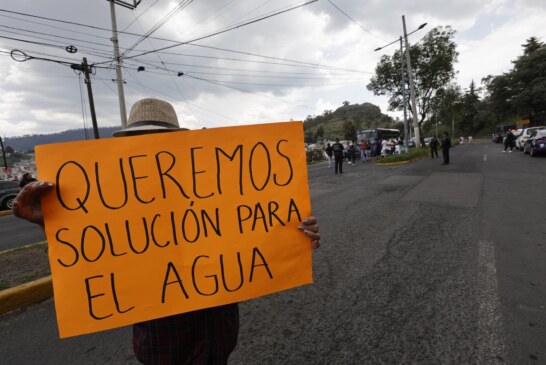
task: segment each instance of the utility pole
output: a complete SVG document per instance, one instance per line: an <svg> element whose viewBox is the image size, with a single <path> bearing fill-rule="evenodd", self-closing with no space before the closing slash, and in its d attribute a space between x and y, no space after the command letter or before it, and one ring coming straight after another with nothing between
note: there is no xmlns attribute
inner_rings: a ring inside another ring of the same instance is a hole
<svg viewBox="0 0 546 365"><path fill-rule="evenodd" d="M121 123L122 128L127 128L127 117L126 112L124 90L123 85L123 81L121 69L121 60L119 52L119 47L117 33L117 27L115 11L115 0L108 0L110 3L110 7L112 23L112 40L114 47L114 52L116 75L117 79L118 95L120 109L120 113Z"/></svg>
<svg viewBox="0 0 546 365"><path fill-rule="evenodd" d="M406 99L405 86L405 82L403 62L403 50L402 37L400 37L400 59L401 73L402 95L403 99L404 131L404 137L405 151L407 154L409 147L409 141L408 132L409 132L407 116Z"/></svg>
<svg viewBox="0 0 546 365"><path fill-rule="evenodd" d="M416 147L420 147L421 143L420 138L419 128L417 120L417 112L416 105L415 94L411 64L409 45L408 40L406 28L405 17L406 16L402 15L403 27L406 49L406 55L408 75L410 88L410 96L412 105L412 109L414 129L414 133L416 141Z"/></svg>
<svg viewBox="0 0 546 365"><path fill-rule="evenodd" d="M88 96L90 105L90 109L92 120L94 135L95 139L100 139L99 134L96 116L93 96L89 71L89 67L85 56L81 65L76 64L72 64L71 67L72 69L84 72L85 78L85 82L87 86Z"/></svg>
<svg viewBox="0 0 546 365"><path fill-rule="evenodd" d="M1 137L0 138L0 144L2 152L2 154L4 162L4 166L5 170L3 171L7 172L8 167L7 164L7 160L4 147L3 141Z"/></svg>

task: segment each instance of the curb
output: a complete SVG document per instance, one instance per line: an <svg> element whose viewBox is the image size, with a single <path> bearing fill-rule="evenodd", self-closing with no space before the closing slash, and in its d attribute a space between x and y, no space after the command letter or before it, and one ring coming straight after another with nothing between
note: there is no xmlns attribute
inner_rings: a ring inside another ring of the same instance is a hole
<svg viewBox="0 0 546 365"><path fill-rule="evenodd" d="M12 210L7 210L3 211L0 211L0 216L10 215L13 214Z"/></svg>
<svg viewBox="0 0 546 365"><path fill-rule="evenodd" d="M40 279L11 288L0 291L0 315L10 312L47 299L53 296L53 291L52 280L51 275L44 278Z"/></svg>

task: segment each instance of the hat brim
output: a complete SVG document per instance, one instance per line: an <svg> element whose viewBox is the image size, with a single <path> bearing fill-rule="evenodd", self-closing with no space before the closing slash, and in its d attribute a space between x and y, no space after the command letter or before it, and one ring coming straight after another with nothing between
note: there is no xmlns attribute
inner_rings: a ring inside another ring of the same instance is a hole
<svg viewBox="0 0 546 365"><path fill-rule="evenodd" d="M152 125L141 125L143 126L130 127L117 131L112 134L115 137L135 135L133 134L139 134L139 132L153 131L160 132L172 132L189 130L186 128L181 128L173 126L172 128L162 126Z"/></svg>

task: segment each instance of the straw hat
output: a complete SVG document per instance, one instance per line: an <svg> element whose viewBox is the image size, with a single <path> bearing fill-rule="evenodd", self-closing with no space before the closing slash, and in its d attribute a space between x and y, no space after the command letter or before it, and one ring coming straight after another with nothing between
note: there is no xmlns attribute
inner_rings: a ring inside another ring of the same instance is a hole
<svg viewBox="0 0 546 365"><path fill-rule="evenodd" d="M170 103L158 99L148 98L136 102L131 109L128 121L127 122L127 128L114 132L113 136L117 137L130 135L148 131L161 132L165 132L181 130L189 130L186 128L180 128L174 108Z"/></svg>

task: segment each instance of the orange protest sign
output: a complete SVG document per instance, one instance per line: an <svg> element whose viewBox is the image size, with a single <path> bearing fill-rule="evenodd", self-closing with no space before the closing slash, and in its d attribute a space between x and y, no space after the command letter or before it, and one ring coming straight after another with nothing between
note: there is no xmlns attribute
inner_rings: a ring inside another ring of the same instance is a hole
<svg viewBox="0 0 546 365"><path fill-rule="evenodd" d="M297 228L302 219L311 215L302 122L280 123L176 132L37 146L36 157L39 179L55 183L54 189L42 199L60 338L113 328L160 317L245 300L312 282L311 243Z"/></svg>

